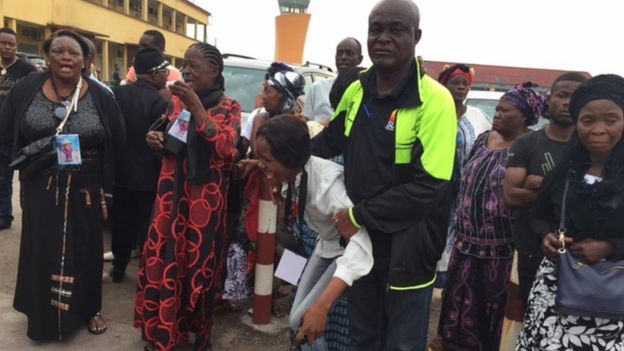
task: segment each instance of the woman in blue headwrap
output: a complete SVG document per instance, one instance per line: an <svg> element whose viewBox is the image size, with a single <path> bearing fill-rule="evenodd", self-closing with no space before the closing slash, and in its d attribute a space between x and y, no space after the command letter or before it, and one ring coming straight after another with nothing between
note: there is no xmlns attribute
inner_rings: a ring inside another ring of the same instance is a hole
<svg viewBox="0 0 624 351"><path fill-rule="evenodd" d="M546 110L546 98L535 91L533 83L525 83L503 94L497 106L491 131L485 132L478 137L464 165L453 223L455 236L447 273L446 292L443 301L437 338L431 346L432 350L468 350L475 351L498 350L503 320L507 286L511 269L513 253L512 234L512 213L503 202L502 185L506 170L508 148L517 137L527 132L529 126L534 125Z"/></svg>

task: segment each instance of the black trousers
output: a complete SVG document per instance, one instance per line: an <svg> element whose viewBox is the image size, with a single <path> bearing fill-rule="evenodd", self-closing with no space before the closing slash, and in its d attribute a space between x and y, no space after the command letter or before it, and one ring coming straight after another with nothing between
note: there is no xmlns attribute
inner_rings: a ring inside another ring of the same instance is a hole
<svg viewBox="0 0 624 351"><path fill-rule="evenodd" d="M118 187L113 187L113 194L112 225L112 234L111 247L114 257L113 265L116 270L124 271L128 264L130 259L130 254L133 249L137 248L137 242L140 249L143 247L149 226L150 218L155 197L155 193Z"/></svg>

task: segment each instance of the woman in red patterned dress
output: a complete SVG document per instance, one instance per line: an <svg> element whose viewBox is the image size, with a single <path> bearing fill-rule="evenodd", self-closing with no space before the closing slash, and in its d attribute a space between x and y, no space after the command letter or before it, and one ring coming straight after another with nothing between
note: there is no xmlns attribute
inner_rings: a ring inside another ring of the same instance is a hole
<svg viewBox="0 0 624 351"><path fill-rule="evenodd" d="M139 270L135 312L135 326L141 328L143 339L147 341L146 350L172 350L177 346L189 342L188 332L196 333L194 350L210 350L211 343L212 310L216 288L220 283L225 241L228 179L233 167L240 120L240 104L223 95L223 61L220 52L210 44L198 43L189 47L185 53L182 72L186 83L176 82L169 88L173 96L173 112L170 116L170 132L153 131L148 133L146 142L154 150L162 150L163 156L156 200ZM181 135L179 125L188 119L188 129Z"/></svg>

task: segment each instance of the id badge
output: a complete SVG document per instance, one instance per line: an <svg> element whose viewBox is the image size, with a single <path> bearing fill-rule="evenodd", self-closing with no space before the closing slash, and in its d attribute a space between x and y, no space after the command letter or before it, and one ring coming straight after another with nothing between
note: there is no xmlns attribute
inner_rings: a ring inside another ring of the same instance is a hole
<svg viewBox="0 0 624 351"><path fill-rule="evenodd" d="M182 110L178 116L173 123L172 127L169 129L168 134L173 137L186 144L190 118L191 114L186 110Z"/></svg>
<svg viewBox="0 0 624 351"><path fill-rule="evenodd" d="M82 161L81 158L81 154L79 138L79 134L61 134L56 137L56 148L58 163L60 166L81 165Z"/></svg>

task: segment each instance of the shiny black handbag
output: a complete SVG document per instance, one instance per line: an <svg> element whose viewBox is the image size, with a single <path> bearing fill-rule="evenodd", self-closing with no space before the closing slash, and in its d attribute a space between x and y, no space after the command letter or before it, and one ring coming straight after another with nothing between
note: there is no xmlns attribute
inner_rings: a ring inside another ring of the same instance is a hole
<svg viewBox="0 0 624 351"><path fill-rule="evenodd" d="M594 317L599 318L624 319L624 260L602 260L592 265L585 264L571 254L565 247L563 239L565 235L565 219L566 197L569 186L569 179L565 181L560 222L558 233L562 244L557 264L557 274L558 284L555 302L555 308L558 312L570 315Z"/></svg>
<svg viewBox="0 0 624 351"><path fill-rule="evenodd" d="M26 179L35 174L39 173L52 165L56 162L57 158L55 147L55 143L56 136L50 136L39 139L21 148L14 159L9 165L10 169L19 170L19 179L21 180Z"/></svg>

